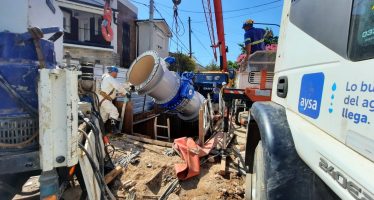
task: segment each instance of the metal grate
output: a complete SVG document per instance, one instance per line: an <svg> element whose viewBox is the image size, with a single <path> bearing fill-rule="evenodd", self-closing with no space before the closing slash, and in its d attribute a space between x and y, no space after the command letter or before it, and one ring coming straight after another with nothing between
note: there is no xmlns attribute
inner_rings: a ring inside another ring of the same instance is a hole
<svg viewBox="0 0 374 200"><path fill-rule="evenodd" d="M0 119L0 143L11 144L18 144L27 140L33 136L36 132L38 129L38 120L34 118L26 117L22 118L12 118ZM38 137L37 137L27 145L30 146L35 145L38 141Z"/></svg>
<svg viewBox="0 0 374 200"><path fill-rule="evenodd" d="M249 83L252 84L260 84L261 78L261 72L250 72L249 75ZM273 72L267 72L266 81L268 85L268 83L272 84L273 80L274 74Z"/></svg>
<svg viewBox="0 0 374 200"><path fill-rule="evenodd" d="M259 88L260 87L261 77L261 72L250 72L249 75L249 87L255 88ZM272 87L273 82L274 74L273 72L267 72L265 88L267 89L271 89Z"/></svg>

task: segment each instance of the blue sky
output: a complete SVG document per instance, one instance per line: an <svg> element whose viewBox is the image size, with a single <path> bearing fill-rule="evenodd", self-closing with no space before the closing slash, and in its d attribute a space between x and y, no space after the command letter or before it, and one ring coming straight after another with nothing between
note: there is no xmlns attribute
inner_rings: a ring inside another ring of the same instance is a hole
<svg viewBox="0 0 374 200"><path fill-rule="evenodd" d="M240 52L238 44L243 42L243 29L241 28L243 23L246 19L252 19L256 22L265 23L271 23L280 24L283 1L279 0L222 0L222 1L226 45L229 49L227 56L228 60L235 61ZM175 34L174 34L170 45L170 51L174 52L181 51L184 53L188 53L188 17L191 17L192 35L192 52L198 63L204 66L208 64L214 59L209 36L208 29L206 24L201 0L181 0L181 4L178 6L180 22L178 20L179 28L179 42ZM155 10L155 18L165 18L170 27L174 26L172 31L176 32L175 25L173 26L173 5L172 0L154 0L156 9L161 13L161 15ZM145 19L149 18L149 7L142 4L149 5L149 0L130 0L134 5L138 7L138 19ZM275 26L270 26L275 34L278 36L279 28ZM261 25L255 25L255 27L265 28L267 26ZM212 12L214 9L213 0L211 0L212 4ZM213 12L213 20L215 19ZM217 49L217 57L219 55ZM216 27L215 29L215 36L216 34Z"/></svg>

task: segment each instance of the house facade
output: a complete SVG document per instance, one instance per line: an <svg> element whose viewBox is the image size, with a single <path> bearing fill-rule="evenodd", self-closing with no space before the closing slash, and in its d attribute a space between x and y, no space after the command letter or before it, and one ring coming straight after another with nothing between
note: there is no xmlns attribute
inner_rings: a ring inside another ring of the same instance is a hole
<svg viewBox="0 0 374 200"><path fill-rule="evenodd" d="M129 24L133 23L134 25L137 18L137 11L136 7L126 0L115 0L111 1L111 7L113 12L111 28L113 29L114 36L111 42L107 42L103 37L101 30L102 17L103 15L104 1L92 0L56 0L63 14L63 27L64 31L63 46L63 51L65 52L69 51L73 58L78 60L82 57L86 57L95 60L95 63L99 65L106 66L116 65L125 68L122 56L125 55L125 60L131 60L131 56L126 56L131 53L135 54L135 48L131 48L129 43L123 44L122 35L130 35L131 30L135 36L135 28L130 26L128 29L123 29L122 23L125 21ZM127 54L123 54L123 49L125 49L128 48ZM124 30L126 34L123 33Z"/></svg>
<svg viewBox="0 0 374 200"><path fill-rule="evenodd" d="M169 56L169 39L173 36L168 25L164 19L154 19L153 22L146 20L139 20L136 22L137 26L138 44L137 43L138 49L138 55L149 50L154 50L163 58Z"/></svg>
<svg viewBox="0 0 374 200"><path fill-rule="evenodd" d="M117 54L121 57L120 62L120 66L125 68L129 68L134 59L137 57L136 50L137 39L136 30L136 24L138 9L132 3L127 0L118 0L117 8L120 14L117 17Z"/></svg>

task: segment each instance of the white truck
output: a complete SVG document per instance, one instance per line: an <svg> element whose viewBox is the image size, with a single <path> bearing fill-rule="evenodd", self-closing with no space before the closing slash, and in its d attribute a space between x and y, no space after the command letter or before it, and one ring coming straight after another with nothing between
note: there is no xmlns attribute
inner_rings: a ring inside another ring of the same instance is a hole
<svg viewBox="0 0 374 200"><path fill-rule="evenodd" d="M284 4L271 102L255 102L250 111L251 122L248 126L246 153L246 164L248 168L246 192L246 199L298 199L347 199L374 200L374 53L374 0L292 0L283 2Z"/></svg>

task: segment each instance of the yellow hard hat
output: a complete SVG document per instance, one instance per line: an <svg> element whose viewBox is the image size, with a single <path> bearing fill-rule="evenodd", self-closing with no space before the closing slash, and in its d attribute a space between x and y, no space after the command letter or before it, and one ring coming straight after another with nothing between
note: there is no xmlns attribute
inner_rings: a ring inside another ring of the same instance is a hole
<svg viewBox="0 0 374 200"><path fill-rule="evenodd" d="M242 28L246 27L247 26L252 26L254 22L252 19L250 19L246 20L243 24L243 27Z"/></svg>

